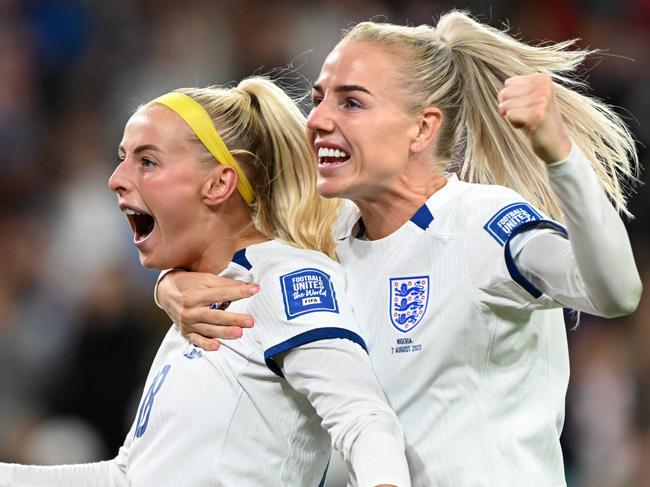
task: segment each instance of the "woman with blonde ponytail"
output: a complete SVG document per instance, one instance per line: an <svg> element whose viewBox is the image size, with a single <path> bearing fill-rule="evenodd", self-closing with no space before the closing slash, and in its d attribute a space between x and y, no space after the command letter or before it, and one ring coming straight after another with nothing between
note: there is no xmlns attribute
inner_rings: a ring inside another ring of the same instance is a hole
<svg viewBox="0 0 650 487"><path fill-rule="evenodd" d="M410 27L364 22L350 29L326 59L312 92L314 107L308 118L308 136L317 157L318 189L323 196L351 199L359 209L358 216L337 245L337 255L347 274L347 292L367 342L375 372L404 429L412 481L415 486L557 487L566 485L560 442L569 369L563 306L610 318L631 313L637 308L642 287L620 212L626 213L626 183L634 180L638 165L632 137L620 118L605 104L579 92L584 87L570 76L590 52L571 49L574 42L529 46L458 11L443 14L436 26ZM170 313L195 309L165 298ZM204 322L217 323L216 314Z"/></svg>
<svg viewBox="0 0 650 487"><path fill-rule="evenodd" d="M223 276L244 282L247 298L232 303L231 312L254 315L258 322L238 340L223 342L220 351L198 349L172 325L154 359L134 423L115 459L91 464L52 466L0 465L0 486L144 486L249 486L290 487L322 485L332 443L342 452L359 486L410 486L402 430L376 379L345 294L345 277L341 266L326 255L335 255L331 228L338 204L319 197L309 146L304 136L305 120L291 99L271 81L260 77L244 80L235 88L179 89L157 98L138 109L126 125L118 152L120 161L109 182L134 233L134 243L143 266L158 269L172 268ZM211 308L224 308L223 303L213 303Z"/></svg>

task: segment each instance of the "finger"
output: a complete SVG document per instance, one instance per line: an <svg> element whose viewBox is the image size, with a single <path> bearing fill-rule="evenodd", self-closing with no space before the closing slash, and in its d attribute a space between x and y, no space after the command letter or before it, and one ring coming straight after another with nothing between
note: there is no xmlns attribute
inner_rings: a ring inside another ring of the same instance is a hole
<svg viewBox="0 0 650 487"><path fill-rule="evenodd" d="M507 117L509 113L515 110L528 110L532 112L536 109L535 101L529 98L525 97L526 98L521 98L509 100L504 101L499 103L499 112L501 116Z"/></svg>
<svg viewBox="0 0 650 487"><path fill-rule="evenodd" d="M254 326L254 320L252 316L247 314L243 314L219 310L208 310L210 314L210 319L204 321L224 326L235 326L243 328L250 328Z"/></svg>
<svg viewBox="0 0 650 487"><path fill-rule="evenodd" d="M243 335L243 331L241 327L233 326L226 326L203 323L198 323L191 326L185 327L183 329L187 328L191 333L195 333L207 338L234 339L239 338Z"/></svg>
<svg viewBox="0 0 650 487"><path fill-rule="evenodd" d="M520 97L517 98L506 100L499 103L499 108L501 112L507 112L516 109L528 109L533 110L540 105L539 101L534 99L533 97Z"/></svg>
<svg viewBox="0 0 650 487"><path fill-rule="evenodd" d="M528 108L516 108L509 110L505 113L505 117L512 126L516 128L522 128L527 127L531 128L536 125L537 115L533 112L535 111Z"/></svg>
<svg viewBox="0 0 650 487"><path fill-rule="evenodd" d="M498 100L502 101L525 96L529 95L535 92L536 87L527 82L522 84L514 85L503 88L498 94Z"/></svg>
<svg viewBox="0 0 650 487"><path fill-rule="evenodd" d="M202 349L206 351L215 351L219 349L220 345L219 341L215 339L211 339L207 338L195 333L191 333L186 336L187 340L195 346Z"/></svg>
<svg viewBox="0 0 650 487"><path fill-rule="evenodd" d="M231 285L206 288L195 288L184 292L182 297L183 305L187 307L200 306L209 306L214 303L229 301L234 301L252 296L259 291L259 286L243 284L240 284L233 287Z"/></svg>
<svg viewBox="0 0 650 487"><path fill-rule="evenodd" d="M247 314L243 314L225 311L217 309L211 309L207 307L182 310L180 323L184 326L193 326L196 324L203 323L211 325L230 326L237 326L241 328L250 328L254 326L254 321L253 317Z"/></svg>

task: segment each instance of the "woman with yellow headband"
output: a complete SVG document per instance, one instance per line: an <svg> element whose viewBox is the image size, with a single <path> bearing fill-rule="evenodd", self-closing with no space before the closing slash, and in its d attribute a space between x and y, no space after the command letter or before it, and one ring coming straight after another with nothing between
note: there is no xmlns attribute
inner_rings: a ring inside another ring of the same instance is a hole
<svg viewBox="0 0 650 487"><path fill-rule="evenodd" d="M355 25L327 57L312 92L313 107L307 125L318 168L318 189L323 196L349 199L358 206L357 220L342 233L337 252L348 278L347 292L367 341L375 371L403 426L414 487L510 486L566 487L560 439L570 369L563 306L608 318L632 313L639 303L642 285L625 228L616 211L626 212L625 183L636 174L638 162L634 141L622 119L605 104L581 93L583 85L571 77L590 52L575 49L572 42L531 46L455 10L442 16L435 26L412 27L366 22ZM177 322L188 330L198 315L204 329L228 312L212 311L194 294L201 311ZM174 273L161 290L173 283L186 291L192 273ZM194 275L206 298L211 276Z"/></svg>
<svg viewBox="0 0 650 487"><path fill-rule="evenodd" d="M119 164L109 182L134 232L134 242L144 267L160 269L173 268L212 273L260 285L255 295L232 304L231 311L255 315L258 323L239 340L225 342L218 353L202 351L183 338L175 325L170 328L154 360L132 428L116 459L99 463L61 466L29 466L0 464L0 486L240 486L318 486L325 476L331 443L343 453L360 486L410 486L401 430L378 385L345 294L346 281L341 266L332 260L335 245L329 229L336 215L337 203L319 198L302 115L291 99L273 83L263 78L251 78L230 89L184 89L169 93L139 108L127 123L119 150Z"/></svg>

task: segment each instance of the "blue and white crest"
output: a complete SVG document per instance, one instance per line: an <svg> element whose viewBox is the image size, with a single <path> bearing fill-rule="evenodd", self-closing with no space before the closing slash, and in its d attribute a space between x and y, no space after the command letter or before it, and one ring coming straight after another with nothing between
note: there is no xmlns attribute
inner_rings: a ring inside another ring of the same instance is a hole
<svg viewBox="0 0 650 487"><path fill-rule="evenodd" d="M389 278L390 292L390 302L389 309L391 322L395 328L402 332L407 332L413 329L422 319L427 309L429 294L429 276L413 276L415 277Z"/></svg>

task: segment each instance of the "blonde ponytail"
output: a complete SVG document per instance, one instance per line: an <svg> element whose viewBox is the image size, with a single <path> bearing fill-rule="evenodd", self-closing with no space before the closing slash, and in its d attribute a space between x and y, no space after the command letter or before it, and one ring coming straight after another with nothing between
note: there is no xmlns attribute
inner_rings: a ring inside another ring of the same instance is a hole
<svg viewBox="0 0 650 487"><path fill-rule="evenodd" d="M437 106L442 110L445 118L437 142L437 158L448 164L455 156L459 157L461 178L474 182L505 185L512 188L554 218L562 220L559 205L549 185L545 164L536 157L522 132L513 128L499 115L497 95L508 77L547 72L556 82L556 96L571 137L589 159L604 189L618 210L626 213L626 182L632 182L638 171L638 160L633 139L627 127L616 113L601 101L578 92L585 85L569 77L592 51L571 49L575 41L533 46L520 42L504 32L478 22L464 12L452 11L439 18L436 28L427 26L407 27L367 22L356 25L343 40L378 42L400 53L407 70L404 76L408 95L408 108L416 112L428 106Z"/></svg>
<svg viewBox="0 0 650 487"><path fill-rule="evenodd" d="M257 219L258 226L263 232L277 237L298 247L317 249L336 259L332 229L338 212L338 201L324 199L319 195L316 185L317 178L315 162L306 135L304 117L295 103L278 87L266 79L250 78L241 82L238 87L248 93L258 103L260 115L272 145L273 161L268 179L262 192L265 196L260 198Z"/></svg>
<svg viewBox="0 0 650 487"><path fill-rule="evenodd" d="M305 134L305 119L294 101L281 89L268 79L261 77L252 77L242 81L234 88L201 88L180 90L200 103L210 115L225 144L250 175L256 198L252 206L256 227L269 237L280 239L295 247L318 250L335 259L335 243L332 230L338 211L338 200L325 200L318 193L316 187L316 165Z"/></svg>

